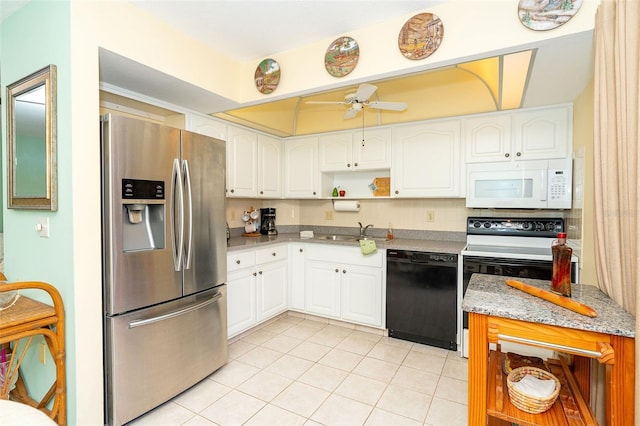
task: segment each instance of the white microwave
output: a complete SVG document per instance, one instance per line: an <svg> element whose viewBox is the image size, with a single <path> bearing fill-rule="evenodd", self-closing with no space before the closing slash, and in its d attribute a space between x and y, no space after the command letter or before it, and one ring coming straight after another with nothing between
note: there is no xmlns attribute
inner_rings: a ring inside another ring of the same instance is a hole
<svg viewBox="0 0 640 426"><path fill-rule="evenodd" d="M467 189L466 206L470 208L559 209L570 209L572 204L572 159L530 161L517 161L505 163L476 163L467 165Z"/></svg>

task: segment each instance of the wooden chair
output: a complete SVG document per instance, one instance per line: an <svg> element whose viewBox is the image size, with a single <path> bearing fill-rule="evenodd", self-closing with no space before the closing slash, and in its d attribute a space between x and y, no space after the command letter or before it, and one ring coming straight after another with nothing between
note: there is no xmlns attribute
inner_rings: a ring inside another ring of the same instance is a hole
<svg viewBox="0 0 640 426"><path fill-rule="evenodd" d="M42 303L25 296L21 295L13 306L0 311L0 346L9 347L11 342L16 342L13 346L14 351L10 369L4 386L0 385L0 398L8 400L9 394L9 386L17 375L16 388L10 392L11 400L24 403L39 409L44 412L59 425L66 425L66 396L64 307L60 294L55 287L47 283L32 281L0 284L0 292L31 289L46 291L53 302L53 306ZM32 343L33 337L39 335L43 335L56 366L56 379L42 399L38 402L29 396L20 373L21 364L27 351ZM19 339L26 339L25 346L20 350L16 350ZM0 272L0 281L6 281L5 275ZM47 406L53 398L53 404L49 410Z"/></svg>

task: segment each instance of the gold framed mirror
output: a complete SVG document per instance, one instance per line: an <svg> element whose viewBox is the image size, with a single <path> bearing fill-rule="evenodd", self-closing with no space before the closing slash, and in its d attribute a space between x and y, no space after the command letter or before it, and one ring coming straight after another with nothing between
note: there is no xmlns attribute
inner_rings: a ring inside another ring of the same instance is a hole
<svg viewBox="0 0 640 426"><path fill-rule="evenodd" d="M57 198L56 113L56 65L50 65L12 84L7 86L8 112L7 120L8 136L7 140L8 164L8 208L19 209L34 209L55 211L57 207Z"/></svg>

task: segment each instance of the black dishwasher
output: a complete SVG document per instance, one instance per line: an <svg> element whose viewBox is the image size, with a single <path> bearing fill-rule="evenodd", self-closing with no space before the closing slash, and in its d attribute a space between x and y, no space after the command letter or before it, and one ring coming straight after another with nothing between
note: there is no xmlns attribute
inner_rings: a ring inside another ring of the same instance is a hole
<svg viewBox="0 0 640 426"><path fill-rule="evenodd" d="M387 275L386 324L390 337L397 338L457 351L457 255L453 254L396 250L387 250Z"/></svg>

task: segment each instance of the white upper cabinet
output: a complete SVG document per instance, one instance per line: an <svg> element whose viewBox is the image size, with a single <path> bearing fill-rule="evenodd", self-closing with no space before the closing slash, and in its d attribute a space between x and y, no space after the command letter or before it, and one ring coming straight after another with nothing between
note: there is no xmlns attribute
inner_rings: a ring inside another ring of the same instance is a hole
<svg viewBox="0 0 640 426"><path fill-rule="evenodd" d="M319 165L320 171L344 171L353 169L353 132L342 132L323 135L319 136Z"/></svg>
<svg viewBox="0 0 640 426"><path fill-rule="evenodd" d="M466 118L463 121L464 138L466 150L466 163L482 162L510 161L512 154L512 139L511 135L512 121L511 114L492 114Z"/></svg>
<svg viewBox="0 0 640 426"><path fill-rule="evenodd" d="M387 128L371 129L368 128L364 129L364 138L362 129L354 131L353 146L354 160L355 170L389 169L391 166L391 151L392 129L388 126Z"/></svg>
<svg viewBox="0 0 640 426"><path fill-rule="evenodd" d="M312 198L319 198L319 192L318 147L318 138L314 136L310 137L292 138L283 140L284 146L284 198L299 198L297 199Z"/></svg>
<svg viewBox="0 0 640 426"><path fill-rule="evenodd" d="M463 196L461 183L462 163L460 149L460 119L435 121L411 125L400 126L395 129L395 135L391 176L392 197L437 197L442 198Z"/></svg>
<svg viewBox="0 0 640 426"><path fill-rule="evenodd" d="M569 155L571 148L572 109L570 105L556 106L474 116L463 119L464 137L467 163L502 162L565 158Z"/></svg>
<svg viewBox="0 0 640 426"><path fill-rule="evenodd" d="M282 195L282 143L281 139L262 134L258 134L257 156L258 168L258 190L257 197L262 198L280 198Z"/></svg>
<svg viewBox="0 0 640 426"><path fill-rule="evenodd" d="M319 167L321 172L333 172L384 169L389 169L391 165L391 129L386 127L381 129L365 129L363 143L362 130L335 133L319 136Z"/></svg>
<svg viewBox="0 0 640 426"><path fill-rule="evenodd" d="M226 141L227 139L227 123L221 120L216 119L212 117L196 115L197 114L187 114L186 119L186 129L193 132Z"/></svg>
<svg viewBox="0 0 640 426"><path fill-rule="evenodd" d="M257 160L258 156L257 145L257 133L253 131L243 128L230 125L228 127L227 152L227 197L255 197L258 191L257 168Z"/></svg>
<svg viewBox="0 0 640 426"><path fill-rule="evenodd" d="M572 107L567 105L553 107L541 108L516 112L514 118L514 143L516 160L531 160L561 158L565 158L571 153L572 139Z"/></svg>

